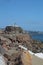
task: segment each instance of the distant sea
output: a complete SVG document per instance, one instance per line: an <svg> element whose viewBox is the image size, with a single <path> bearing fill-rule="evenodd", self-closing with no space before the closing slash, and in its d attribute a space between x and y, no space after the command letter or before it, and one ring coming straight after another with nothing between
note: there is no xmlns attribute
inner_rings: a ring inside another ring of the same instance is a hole
<svg viewBox="0 0 43 65"><path fill-rule="evenodd" d="M43 43L43 34L30 34L32 38L32 39L42 41Z"/></svg>

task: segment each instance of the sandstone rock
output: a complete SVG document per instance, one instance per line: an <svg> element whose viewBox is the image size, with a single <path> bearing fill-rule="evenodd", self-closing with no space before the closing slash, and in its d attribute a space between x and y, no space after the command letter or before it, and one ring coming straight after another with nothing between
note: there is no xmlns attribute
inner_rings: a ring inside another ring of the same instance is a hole
<svg viewBox="0 0 43 65"><path fill-rule="evenodd" d="M21 56L23 65L32 65L32 58L28 51L23 51L22 55Z"/></svg>

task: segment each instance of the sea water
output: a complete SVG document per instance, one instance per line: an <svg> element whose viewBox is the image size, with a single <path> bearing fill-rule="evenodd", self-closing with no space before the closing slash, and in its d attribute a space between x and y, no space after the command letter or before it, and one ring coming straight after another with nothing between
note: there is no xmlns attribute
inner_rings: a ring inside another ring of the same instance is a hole
<svg viewBox="0 0 43 65"><path fill-rule="evenodd" d="M43 34L34 34L32 35L30 34L32 38L32 39L42 41L43 43Z"/></svg>

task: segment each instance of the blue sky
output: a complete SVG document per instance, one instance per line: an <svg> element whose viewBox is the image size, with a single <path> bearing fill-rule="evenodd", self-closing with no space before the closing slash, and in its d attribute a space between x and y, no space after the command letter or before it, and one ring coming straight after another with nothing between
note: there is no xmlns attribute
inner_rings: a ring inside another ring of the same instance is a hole
<svg viewBox="0 0 43 65"><path fill-rule="evenodd" d="M15 23L23 28L23 29L37 31L43 31L43 0L0 0L0 28L3 27L7 26L8 25L13 25Z"/></svg>

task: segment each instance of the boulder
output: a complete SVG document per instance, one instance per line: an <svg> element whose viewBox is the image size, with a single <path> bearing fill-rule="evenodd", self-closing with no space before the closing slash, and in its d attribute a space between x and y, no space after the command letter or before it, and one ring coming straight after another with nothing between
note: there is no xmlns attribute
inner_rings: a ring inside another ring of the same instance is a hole
<svg viewBox="0 0 43 65"><path fill-rule="evenodd" d="M10 26L6 26L5 31L5 32L10 33L8 32L18 33L22 33L23 31L24 30L20 27Z"/></svg>
<svg viewBox="0 0 43 65"><path fill-rule="evenodd" d="M4 45L4 43L8 45L12 42L9 40L9 39L2 36L0 36L0 44L3 43Z"/></svg>

